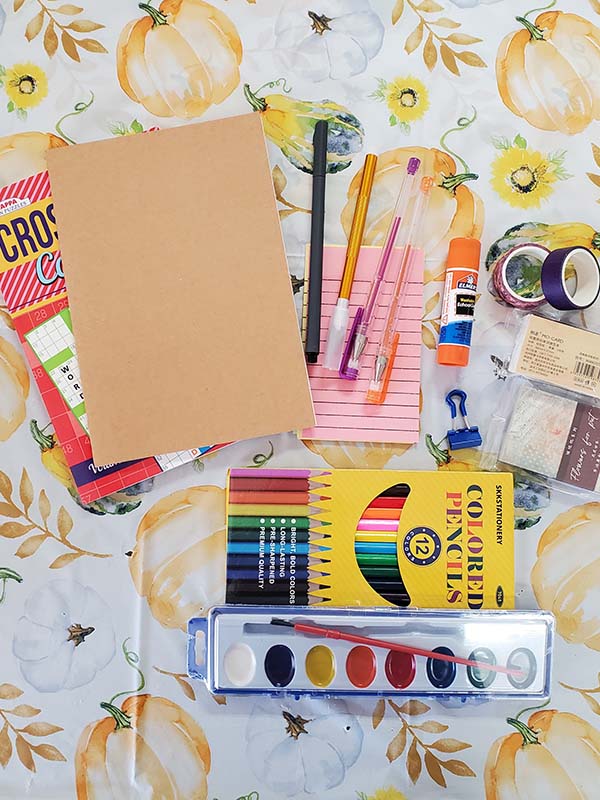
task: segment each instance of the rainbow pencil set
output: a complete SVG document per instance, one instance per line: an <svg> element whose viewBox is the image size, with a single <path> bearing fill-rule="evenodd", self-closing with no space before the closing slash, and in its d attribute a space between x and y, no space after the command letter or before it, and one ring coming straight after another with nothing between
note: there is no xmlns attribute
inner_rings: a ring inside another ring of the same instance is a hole
<svg viewBox="0 0 600 800"><path fill-rule="evenodd" d="M511 474L471 472L424 472L377 470L236 469L230 471L227 501L227 603L290 606L412 606L448 609L507 609L514 608L513 483Z"/></svg>

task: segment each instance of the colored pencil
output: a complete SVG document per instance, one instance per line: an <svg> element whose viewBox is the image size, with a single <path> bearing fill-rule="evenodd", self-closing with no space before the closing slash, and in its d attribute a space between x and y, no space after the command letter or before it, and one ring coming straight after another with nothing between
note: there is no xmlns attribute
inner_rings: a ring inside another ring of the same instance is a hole
<svg viewBox="0 0 600 800"><path fill-rule="evenodd" d="M389 585L385 588L379 589L372 585L372 587L380 596L393 602L400 602L406 605L410 605L410 597L408 593L399 582L397 586L391 586Z"/></svg>
<svg viewBox="0 0 600 800"><path fill-rule="evenodd" d="M388 542L397 543L397 531L359 531L355 537L355 543L378 542Z"/></svg>
<svg viewBox="0 0 600 800"><path fill-rule="evenodd" d="M277 506L272 504L268 506L264 506L260 504L235 504L235 516L249 516L253 517L258 516L264 518L268 517L291 516L305 517L322 512L322 510L316 507L312 508L305 505L300 505L284 504Z"/></svg>
<svg viewBox="0 0 600 800"><path fill-rule="evenodd" d="M258 471L251 468L238 468L236 469L231 469L229 474L231 478L257 477L268 478L289 478L296 479L300 478L313 479L319 476L326 476L332 474L327 471L311 469L270 469L262 468Z"/></svg>
<svg viewBox="0 0 600 800"><path fill-rule="evenodd" d="M319 493L299 492L257 492L235 491L230 490L228 498L230 505L263 503L277 505L298 505L303 504L308 506L323 499L329 499L322 497Z"/></svg>
<svg viewBox="0 0 600 800"><path fill-rule="evenodd" d="M292 525L298 530L315 530L322 526L327 526L332 523L311 518L305 515L299 516L294 515L283 517L279 514L275 515L257 516L242 516L230 515L228 518L228 529L258 529L280 524Z"/></svg>
<svg viewBox="0 0 600 800"><path fill-rule="evenodd" d="M281 604L287 604L291 595L294 594L294 605L307 605L313 603L323 602L324 598L319 595L314 594L315 591L329 588L328 586L304 587L295 586L295 587L284 586L278 582L271 584L266 580L261 588L257 584L257 581L238 581L230 586L236 603L263 604L267 603L273 605L279 604L281 597ZM258 600L249 599L258 597Z"/></svg>
<svg viewBox="0 0 600 800"><path fill-rule="evenodd" d="M242 588L237 584L233 586L228 585L226 595L226 602L257 605L265 604L274 605L305 605L314 604L319 601L310 598L309 594L304 590L296 590L286 593L285 588L280 585L278 593L273 593L269 594L257 587L256 580L252 588Z"/></svg>
<svg viewBox="0 0 600 800"><path fill-rule="evenodd" d="M229 484L230 491L256 491L261 492L284 491L309 491L311 482L308 478L279 478L265 479L257 477L232 478Z"/></svg>
<svg viewBox="0 0 600 800"><path fill-rule="evenodd" d="M284 594L272 596L266 596L259 590L252 592L238 592L236 588L234 596L228 602L240 603L254 605L261 605L265 604L274 605L315 605L319 602L324 602L320 599L311 598L306 592L301 592L295 591L293 597L295 602L290 604L291 594Z"/></svg>
<svg viewBox="0 0 600 800"><path fill-rule="evenodd" d="M398 520L376 519L361 519L357 526L357 531L388 531L397 532L398 528Z"/></svg>
<svg viewBox="0 0 600 800"><path fill-rule="evenodd" d="M262 586L258 587L256 576L252 579L235 580L236 591L238 590L242 593L260 593L264 595L285 595L289 594L289 587L281 584L278 580L271 584L266 578ZM308 593L308 586L306 585L300 589ZM270 600L269 602L275 603Z"/></svg>
<svg viewBox="0 0 600 800"><path fill-rule="evenodd" d="M406 607L410 605L411 601L409 596L405 593L389 593L379 592L380 596L384 599L397 606Z"/></svg>
<svg viewBox="0 0 600 800"><path fill-rule="evenodd" d="M410 491L410 487L406 484L397 484L387 489L379 496L388 498L395 497L404 498L408 497Z"/></svg>
<svg viewBox="0 0 600 800"><path fill-rule="evenodd" d="M277 604L277 598L281 597L285 598L289 596L289 587L277 581L272 584L267 580L260 586L255 578L254 580L248 580L232 582L229 586L234 587L236 597L242 597L250 595L262 595L265 599L261 602L267 602L271 604ZM308 597L308 586L298 587L296 592Z"/></svg>
<svg viewBox="0 0 600 800"><path fill-rule="evenodd" d="M397 553L397 547L395 542L355 542L355 553L360 554L391 554L395 556Z"/></svg>
<svg viewBox="0 0 600 800"><path fill-rule="evenodd" d="M388 565L382 566L365 565L361 570L364 576L370 584L373 579L381 578L386 579L401 579L401 575L397 565L393 566Z"/></svg>
<svg viewBox="0 0 600 800"><path fill-rule="evenodd" d="M401 578L396 578L392 579L388 578L373 578L370 582L371 587L380 594L387 592L398 592L402 591L406 592L405 584Z"/></svg>
<svg viewBox="0 0 600 800"><path fill-rule="evenodd" d="M359 567L368 566L378 567L398 565L397 552L391 553L357 553L356 557Z"/></svg>
<svg viewBox="0 0 600 800"><path fill-rule="evenodd" d="M402 508L376 508L368 507L362 514L362 519L381 519L394 520L398 521L400 519L402 512Z"/></svg>
<svg viewBox="0 0 600 800"><path fill-rule="evenodd" d="M380 508L397 508L401 509L405 506L406 498L404 497L381 497L381 496L373 500L369 505L369 509Z"/></svg>
<svg viewBox="0 0 600 800"><path fill-rule="evenodd" d="M287 577L289 570L289 561L293 556L295 566L303 569L311 567L318 571L327 567L328 561L327 552L293 553L285 552L282 554L275 550L274 554L277 560L276 564L278 575L280 570L279 561L279 555L285 556L288 562L285 566L285 572ZM239 567L244 568L248 568L258 564L260 560L258 550L254 552L229 552L227 555L227 566L235 569ZM268 568L268 563L272 552L265 547L263 558L265 567Z"/></svg>
<svg viewBox="0 0 600 800"><path fill-rule="evenodd" d="M230 542L228 546L228 552L231 554L258 554L262 543L262 548L265 555L270 554L274 552L278 554L282 552L286 554L307 555L312 555L319 556L322 552L324 555L331 549L309 543L279 542L272 542L267 539L264 543L258 542Z"/></svg>
<svg viewBox="0 0 600 800"><path fill-rule="evenodd" d="M257 542L257 529L251 529L247 530L239 529L230 529L228 532L228 543L243 542ZM294 541L298 543L307 543L311 541L311 532L307 530L297 530L293 535ZM288 529L287 534L287 541L289 542L291 538L291 535ZM313 538L319 539L319 535Z"/></svg>
<svg viewBox="0 0 600 800"><path fill-rule="evenodd" d="M251 580L258 581L258 572L257 568L252 569L247 566L236 565L228 568L227 576L228 584L234 586L238 581ZM306 568L299 568L294 571L294 575L297 585L299 581L308 581L309 577L315 577L316 580L318 576L311 576ZM265 584L268 580L268 570L265 570ZM289 581L289 572L286 571L285 579ZM279 575L278 570L276 575Z"/></svg>
<svg viewBox="0 0 600 800"><path fill-rule="evenodd" d="M273 556L276 560L272 571L269 557L267 557L259 568L259 562L256 557L245 554L236 554L227 566L228 576L230 571L234 572L250 570L252 575L256 577L259 573L264 571L267 579L271 576L279 581L289 582L291 576L295 576L297 582L301 580L305 582L312 580L318 583L324 580L329 580L330 574L327 562L314 564L309 561L309 557L301 555L295 557L287 556L283 565L279 564L280 555Z"/></svg>
<svg viewBox="0 0 600 800"><path fill-rule="evenodd" d="M324 638L336 639L383 649L417 655L431 659L454 663L472 667L484 671L489 671L518 676L522 676L523 672L518 669L500 665L481 662L456 656L403 644L364 636L341 630L326 628L309 623L300 623L274 618L270 621L275 625L280 625L293 628L296 632L312 635L318 635Z"/></svg>

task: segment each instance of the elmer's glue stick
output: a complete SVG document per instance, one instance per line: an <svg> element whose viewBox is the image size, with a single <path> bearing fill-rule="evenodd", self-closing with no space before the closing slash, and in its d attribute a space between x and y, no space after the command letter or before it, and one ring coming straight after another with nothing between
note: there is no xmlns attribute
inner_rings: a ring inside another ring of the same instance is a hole
<svg viewBox="0 0 600 800"><path fill-rule="evenodd" d="M464 366L468 364L475 305L481 246L480 240L472 238L455 238L450 241L445 282L437 359L439 364L451 366Z"/></svg>

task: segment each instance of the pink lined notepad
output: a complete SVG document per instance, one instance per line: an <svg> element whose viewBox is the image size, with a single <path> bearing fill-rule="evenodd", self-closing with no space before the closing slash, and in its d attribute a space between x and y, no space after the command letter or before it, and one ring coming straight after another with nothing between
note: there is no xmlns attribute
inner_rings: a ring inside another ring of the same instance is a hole
<svg viewBox="0 0 600 800"><path fill-rule="evenodd" d="M366 350L362 357L360 377L355 381L345 380L321 366L331 314L336 303L344 264L346 248L342 246L326 246L324 250L322 303L321 354L316 365L307 365L316 417L316 426L301 430L300 437L304 439L361 442L416 443L419 437L419 405L423 284L423 256L414 259L406 291L399 326L400 340L385 402L381 405L366 404L365 397L373 371L375 352L393 287L401 250L397 251L390 264ZM376 247L361 247L350 302L350 323L358 306L365 303L381 250Z"/></svg>

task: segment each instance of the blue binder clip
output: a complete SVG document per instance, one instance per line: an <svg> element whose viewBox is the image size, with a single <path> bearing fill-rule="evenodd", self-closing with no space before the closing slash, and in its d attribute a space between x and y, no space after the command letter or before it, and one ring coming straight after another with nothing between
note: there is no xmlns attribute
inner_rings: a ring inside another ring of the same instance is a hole
<svg viewBox="0 0 600 800"><path fill-rule="evenodd" d="M447 431L447 437L449 449L454 450L473 447L479 447L482 443L482 439L477 426L470 427L468 419L466 406L467 394L463 390L455 389L447 393L445 400L451 411L452 429ZM460 428L456 428L456 420L458 412L456 406L455 397L459 398L459 410L464 422L464 427Z"/></svg>

